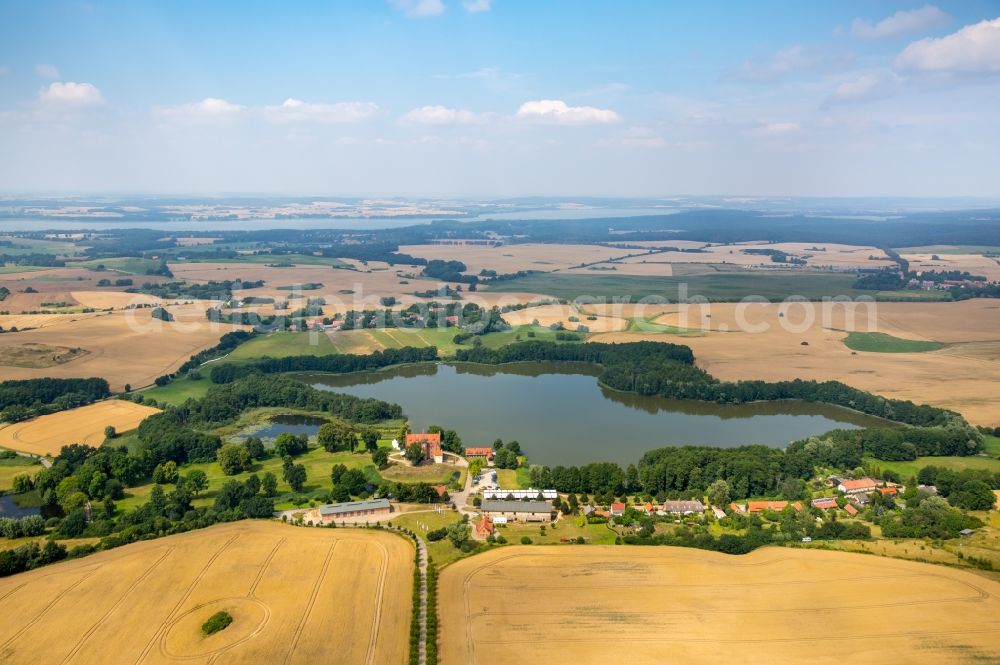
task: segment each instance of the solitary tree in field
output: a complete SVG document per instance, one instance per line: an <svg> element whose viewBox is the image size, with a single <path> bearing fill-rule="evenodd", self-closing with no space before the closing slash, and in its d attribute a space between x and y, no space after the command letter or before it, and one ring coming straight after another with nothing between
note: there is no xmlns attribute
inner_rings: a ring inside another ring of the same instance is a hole
<svg viewBox="0 0 1000 665"><path fill-rule="evenodd" d="M268 471L264 476L261 484L262 488L262 492L265 497L274 497L277 493L277 480L275 475Z"/></svg>
<svg viewBox="0 0 1000 665"><path fill-rule="evenodd" d="M104 428L104 434L106 439L112 439L116 438L117 434L116 429L114 426L109 425Z"/></svg>
<svg viewBox="0 0 1000 665"><path fill-rule="evenodd" d="M251 460L250 455L246 447L241 444L235 443L223 445L217 452L217 459L223 471L226 475L235 475L247 470L251 467Z"/></svg>
<svg viewBox="0 0 1000 665"><path fill-rule="evenodd" d="M361 436L364 442L366 450L370 453L374 452L378 448L379 434L378 430L372 428L368 428L362 431Z"/></svg>
<svg viewBox="0 0 1000 665"><path fill-rule="evenodd" d="M207 489L209 483L205 472L199 469L191 470L184 478L185 482L192 495L196 497L201 492Z"/></svg>
<svg viewBox="0 0 1000 665"><path fill-rule="evenodd" d="M389 455L389 450L385 448L378 448L372 452L372 461L379 469L383 469L388 465Z"/></svg>
<svg viewBox="0 0 1000 665"><path fill-rule="evenodd" d="M307 477L306 468L301 464L296 464L285 467L283 474L285 480L294 492L301 492Z"/></svg>

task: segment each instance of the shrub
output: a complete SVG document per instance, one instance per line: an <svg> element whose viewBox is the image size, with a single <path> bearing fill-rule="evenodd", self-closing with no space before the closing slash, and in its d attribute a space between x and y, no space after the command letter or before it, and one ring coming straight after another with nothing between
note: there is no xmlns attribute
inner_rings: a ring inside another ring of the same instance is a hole
<svg viewBox="0 0 1000 665"><path fill-rule="evenodd" d="M232 617L227 611L218 611L202 624L202 631L206 636L211 635L225 629L234 621Z"/></svg>
<svg viewBox="0 0 1000 665"><path fill-rule="evenodd" d="M528 536L523 536L520 540L521 544L524 545L528 545L532 544L532 539Z"/></svg>

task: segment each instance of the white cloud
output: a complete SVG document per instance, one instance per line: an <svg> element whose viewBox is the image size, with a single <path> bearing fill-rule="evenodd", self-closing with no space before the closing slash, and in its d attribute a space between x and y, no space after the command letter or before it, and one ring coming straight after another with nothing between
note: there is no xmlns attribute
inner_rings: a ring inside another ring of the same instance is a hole
<svg viewBox="0 0 1000 665"><path fill-rule="evenodd" d="M948 15L933 5L928 4L918 9L910 10L901 10L877 23L865 19L855 18L851 26L851 34L856 37L867 39L891 38L907 34L922 32L947 25L951 19Z"/></svg>
<svg viewBox="0 0 1000 665"><path fill-rule="evenodd" d="M945 73L983 73L1000 72L1000 17L964 27L956 32L940 38L927 38L909 44L895 60L894 66L897 70Z"/></svg>
<svg viewBox="0 0 1000 665"><path fill-rule="evenodd" d="M809 47L801 45L796 45L779 50L768 60L755 62L750 60L745 61L736 71L737 77L757 81L771 81L800 72L835 69L846 66L854 61L854 54L848 51L819 47Z"/></svg>
<svg viewBox="0 0 1000 665"><path fill-rule="evenodd" d="M491 8L492 0L463 0L462 5L465 10L470 13L488 12Z"/></svg>
<svg viewBox="0 0 1000 665"><path fill-rule="evenodd" d="M54 66L50 64L36 64L34 68L35 74L41 78L52 80L58 80L60 76L58 69Z"/></svg>
<svg viewBox="0 0 1000 665"><path fill-rule="evenodd" d="M424 17L433 16L441 14L446 10L442 0L389 0L391 6L408 16L413 17Z"/></svg>
<svg viewBox="0 0 1000 665"><path fill-rule="evenodd" d="M753 130L753 133L759 136L782 136L796 134L801 131L801 126L793 122L773 122L762 124Z"/></svg>
<svg viewBox="0 0 1000 665"><path fill-rule="evenodd" d="M234 118L244 111L245 107L217 98L206 98L198 102L184 104L158 109L157 113L163 117L176 120L197 122L202 121L219 121Z"/></svg>
<svg viewBox="0 0 1000 665"><path fill-rule="evenodd" d="M521 120L562 125L580 125L616 123L621 121L621 117L613 110L585 106L571 107L561 100L537 100L523 103L519 108L515 117Z"/></svg>
<svg viewBox="0 0 1000 665"><path fill-rule="evenodd" d="M61 82L55 82L41 89L39 93L40 101L49 105L72 106L91 106L100 104L104 101L100 92L95 86L89 83Z"/></svg>
<svg viewBox="0 0 1000 665"><path fill-rule="evenodd" d="M865 73L840 83L831 95L825 100L825 105L862 101L883 98L892 94L897 84L897 77L888 71L877 71Z"/></svg>
<svg viewBox="0 0 1000 665"><path fill-rule="evenodd" d="M380 111L379 107L371 102L343 102L331 104L309 103L289 97L279 106L265 107L264 111L267 117L278 122L288 122L311 121L333 123L348 123L361 121L371 117Z"/></svg>
<svg viewBox="0 0 1000 665"><path fill-rule="evenodd" d="M400 117L399 122L405 124L448 125L459 124L470 124L483 121L488 116L467 110L450 108L438 105L415 108Z"/></svg>

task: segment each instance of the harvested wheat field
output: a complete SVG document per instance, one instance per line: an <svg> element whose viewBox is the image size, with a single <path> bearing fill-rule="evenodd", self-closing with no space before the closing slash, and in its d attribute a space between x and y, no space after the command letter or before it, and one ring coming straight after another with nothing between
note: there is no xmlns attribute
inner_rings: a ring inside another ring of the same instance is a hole
<svg viewBox="0 0 1000 665"><path fill-rule="evenodd" d="M627 310L633 317L660 314L654 322L694 332L683 337L654 331L599 333L590 336L590 341L623 342L643 340L672 341L686 344L694 350L698 365L722 380L834 380L887 397L934 405L958 411L975 425L1000 426L1000 306L994 300L980 299L951 303L859 303L849 309L843 304L766 304L658 305ZM921 353L884 353L854 352L843 343L848 330L880 332L904 339L939 341L949 345L937 351ZM600 314L620 315L619 305L600 308ZM599 311L594 306L584 311Z"/></svg>
<svg viewBox="0 0 1000 665"><path fill-rule="evenodd" d="M209 323L205 316L206 304L196 300L193 304L167 307L176 320L168 323L152 318L150 308L88 315L60 315L62 319L46 318L44 326L24 331L22 327L30 327L30 317L19 317L17 325L22 332L0 335L0 360L13 352L6 349L28 345L80 348L86 353L62 363L41 369L0 364L0 375L5 379L23 379L43 377L63 378L100 376L108 380L113 391L122 390L126 383L136 388L152 384L156 377L173 371L195 354L216 344L222 335L240 327ZM6 326L5 319L0 318L0 325Z"/></svg>
<svg viewBox="0 0 1000 665"><path fill-rule="evenodd" d="M95 447L100 446L105 439L104 428L111 425L120 433L134 429L147 417L161 411L158 409L122 400L106 400L81 407L37 417L30 420L12 424L0 429L0 447L41 455L57 455L62 446L74 443L79 443Z"/></svg>
<svg viewBox="0 0 1000 665"><path fill-rule="evenodd" d="M0 661L14 663L282 663L395 664L405 662L411 602L413 548L406 540L383 532L297 528L259 521L223 525L127 546L0 580L0 609L6 618L0 627ZM204 638L200 628L205 619L223 609L234 618L231 626Z"/></svg>
<svg viewBox="0 0 1000 665"><path fill-rule="evenodd" d="M439 616L447 634L440 645L443 665L544 663L555 665L697 663L803 663L840 665L848 660L871 662L997 662L1000 657L1000 584L972 574L933 565L836 552L768 548L743 556L669 547L506 547L454 563L440 573Z"/></svg>
<svg viewBox="0 0 1000 665"><path fill-rule="evenodd" d="M637 253L644 250L627 249L594 245L572 244L544 244L526 243L493 247L477 245L415 245L401 246L399 252L427 259L456 260L466 264L468 274L477 274L483 269L494 270L501 274L525 270L550 271L567 268L585 263L592 263Z"/></svg>

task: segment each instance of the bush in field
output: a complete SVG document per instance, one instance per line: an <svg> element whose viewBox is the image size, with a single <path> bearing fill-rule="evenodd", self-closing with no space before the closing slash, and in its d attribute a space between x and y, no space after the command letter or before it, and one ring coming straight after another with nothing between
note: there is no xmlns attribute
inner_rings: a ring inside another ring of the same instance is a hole
<svg viewBox="0 0 1000 665"><path fill-rule="evenodd" d="M225 629L233 622L233 618L227 611L218 611L206 620L202 626L202 631L206 636L211 635Z"/></svg>

